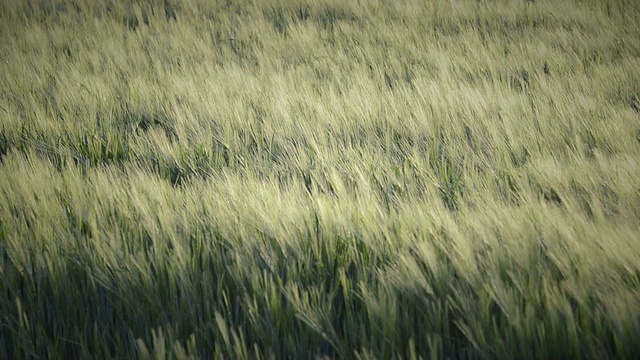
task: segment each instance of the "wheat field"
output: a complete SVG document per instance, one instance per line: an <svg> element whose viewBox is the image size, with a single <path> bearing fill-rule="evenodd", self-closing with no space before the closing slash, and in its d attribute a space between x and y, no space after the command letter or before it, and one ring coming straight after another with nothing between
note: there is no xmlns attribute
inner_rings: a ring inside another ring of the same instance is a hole
<svg viewBox="0 0 640 360"><path fill-rule="evenodd" d="M420 359L632 359L640 352L640 3L632 0L478 0L359 0L249 1L197 0L4 0L0 6L0 359L78 358L183 359L189 358L274 359L295 358Z"/></svg>

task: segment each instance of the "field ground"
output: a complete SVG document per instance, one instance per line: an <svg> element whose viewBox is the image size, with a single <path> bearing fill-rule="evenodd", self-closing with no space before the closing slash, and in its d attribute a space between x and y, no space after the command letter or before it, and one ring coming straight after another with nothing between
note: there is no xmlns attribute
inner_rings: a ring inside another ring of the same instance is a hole
<svg viewBox="0 0 640 360"><path fill-rule="evenodd" d="M457 1L311 0L306 1L6 0L0 6L0 358L328 358L629 359L640 354L640 74L640 2L620 0Z"/></svg>

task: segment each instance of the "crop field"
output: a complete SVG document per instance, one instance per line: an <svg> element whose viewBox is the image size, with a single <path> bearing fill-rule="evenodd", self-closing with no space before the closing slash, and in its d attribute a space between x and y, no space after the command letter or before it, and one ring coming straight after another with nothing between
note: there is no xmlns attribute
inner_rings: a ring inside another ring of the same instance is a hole
<svg viewBox="0 0 640 360"><path fill-rule="evenodd" d="M133 0L1 0L0 5L0 359L65 359L88 358L151 359L350 359L632 359L640 353L640 4L633 0L302 0Z"/></svg>

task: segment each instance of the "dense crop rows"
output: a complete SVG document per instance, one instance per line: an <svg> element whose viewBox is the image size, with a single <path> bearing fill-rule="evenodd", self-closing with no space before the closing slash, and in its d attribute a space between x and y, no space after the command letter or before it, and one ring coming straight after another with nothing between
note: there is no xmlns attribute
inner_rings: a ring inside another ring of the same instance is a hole
<svg viewBox="0 0 640 360"><path fill-rule="evenodd" d="M633 0L463 1L344 1L6 0L0 6L0 358L395 358L634 358L640 351L640 74L640 4Z"/></svg>

